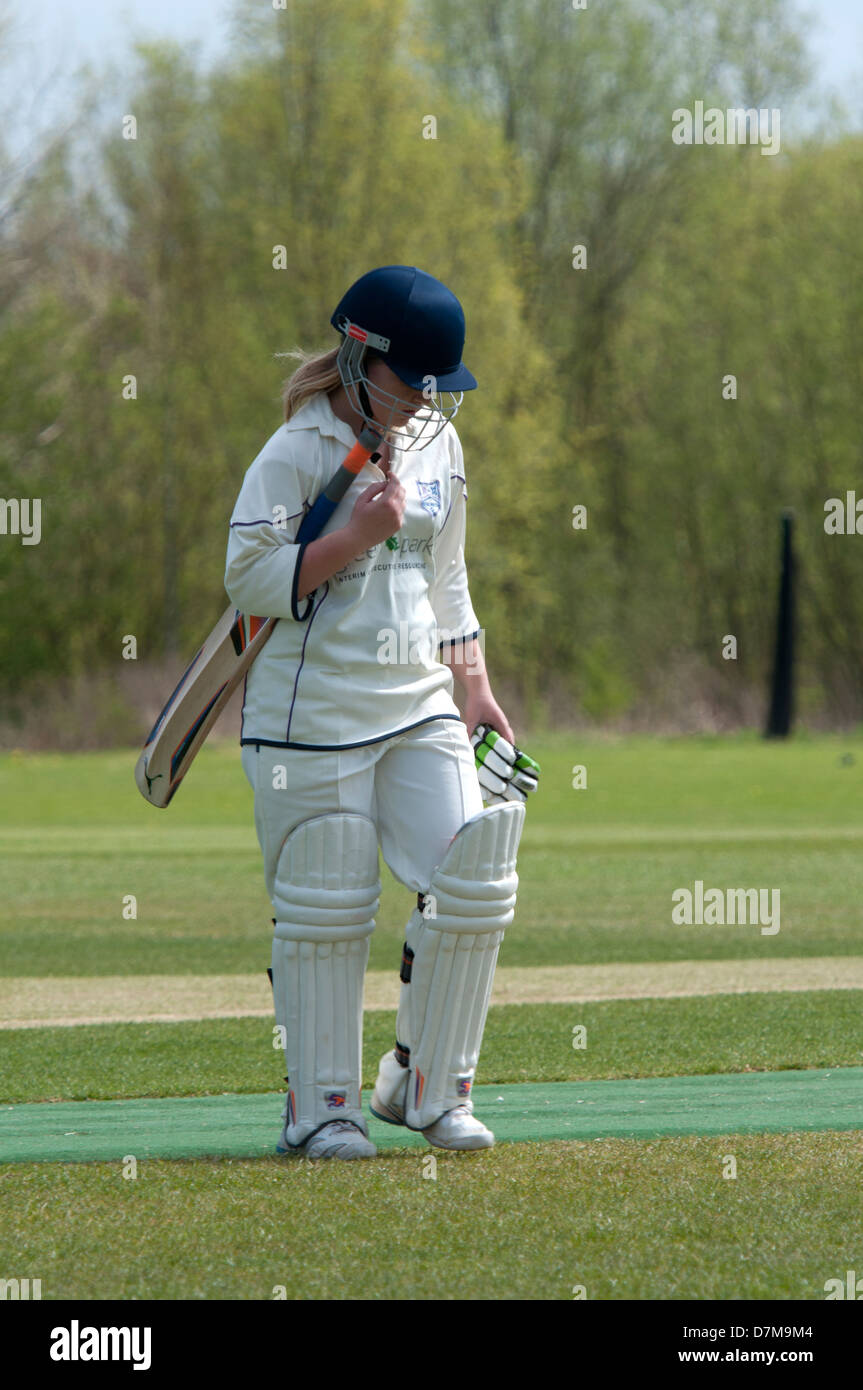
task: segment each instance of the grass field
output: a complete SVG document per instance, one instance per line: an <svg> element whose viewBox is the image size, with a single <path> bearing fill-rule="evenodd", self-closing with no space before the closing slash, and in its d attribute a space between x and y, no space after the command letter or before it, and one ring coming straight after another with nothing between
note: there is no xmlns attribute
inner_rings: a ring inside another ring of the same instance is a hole
<svg viewBox="0 0 863 1390"><path fill-rule="evenodd" d="M292 1297L390 1298L394 1282L406 1297L569 1298L580 1283L591 1298L821 1298L825 1280L863 1265L863 1096L859 1128L847 1131L503 1144L488 1155L437 1155L436 1178L424 1176L424 1149L405 1146L364 1164L340 1166L276 1159L145 1160L135 1180L123 1180L118 1163L13 1163L1 1170L0 1271L42 1277L44 1298L269 1298L278 1284ZM492 1005L477 1081L499 1084L851 1067L863 1064L862 989L806 989L807 961L858 971L863 946L863 739L808 736L786 747L753 737L589 740L550 735L530 742L543 767L542 789L530 806L519 859L520 905L501 952L502 969L612 967L619 980L651 963L697 974L698 963L737 962L746 992L631 998ZM7 1016L19 1021L14 990L41 978L59 1002L85 976L94 991L126 977L129 1019L136 1019L136 979L161 975L200 986L202 977L252 978L268 965L271 909L263 889L250 797L234 746L207 747L168 812L156 812L137 796L133 753L0 757L0 874L3 882L0 966ZM267 1017L195 1018L193 1009L179 1021L4 1028L1 1103L277 1092L283 1071ZM779 889L782 927L769 936L756 925L684 926L671 922L672 892L699 879L707 886ZM411 895L382 869L384 891L369 969L396 972ZM372 1083L378 1055L393 1042L394 1012L366 1013L364 1086ZM588 789L571 788L573 765L587 766ZM725 1155L737 1157L737 1179L721 1176ZM754 964L770 985L745 985ZM586 1028L586 1047L572 1047L575 1025ZM128 894L136 899L137 918L122 915ZM273 1096L273 1143L280 1106Z"/></svg>

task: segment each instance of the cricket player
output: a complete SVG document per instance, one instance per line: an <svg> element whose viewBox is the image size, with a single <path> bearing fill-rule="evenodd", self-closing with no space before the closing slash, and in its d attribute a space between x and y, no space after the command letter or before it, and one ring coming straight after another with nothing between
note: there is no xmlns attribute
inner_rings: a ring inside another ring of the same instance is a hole
<svg viewBox="0 0 863 1390"><path fill-rule="evenodd" d="M461 446L452 421L464 394L478 385L462 359L466 325L460 301L441 281L412 266L387 266L364 274L345 294L330 320L341 337L338 346L319 355L293 354L301 363L284 387L284 420L245 474L230 526L224 587L238 610L281 619L247 676L241 741L243 767L255 793L255 819L274 916L272 975L276 1022L282 1029L289 1086L278 1153L345 1159L374 1157L360 1100L363 983L380 891L378 848L396 879L418 897L406 927L395 1048L383 1056L370 1108L380 1119L418 1131L443 1150L490 1148L495 1136L474 1116L471 1094L501 938L514 913L523 804L513 800L484 808L469 734L484 721L513 743L513 733L488 684L464 563L466 484ZM371 425L381 442L316 539L298 546L293 539L305 514L362 432ZM463 689L464 723L453 698L453 680Z"/></svg>

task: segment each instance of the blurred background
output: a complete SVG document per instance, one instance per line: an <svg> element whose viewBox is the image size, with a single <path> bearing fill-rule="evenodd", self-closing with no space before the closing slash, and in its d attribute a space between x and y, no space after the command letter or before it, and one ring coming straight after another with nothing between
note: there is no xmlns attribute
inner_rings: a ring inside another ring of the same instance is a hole
<svg viewBox="0 0 863 1390"><path fill-rule="evenodd" d="M558 727L668 732L763 727L774 654L782 511L794 509L797 562L797 715L803 727L850 729L863 719L863 536L825 533L825 503L863 486L861 36L860 0L591 0L579 11L567 0L239 0L235 3L18 3L0 3L0 499L42 499L40 544L0 533L0 747L77 749L138 745L187 661L222 612L226 528L244 472L281 419L282 351L335 345L328 317L348 283L375 264L415 263L448 283L466 306L468 363L480 382L458 416L469 485L467 565L495 692L518 730ZM694 105L780 109L782 147L675 145L671 113ZM573 508L586 507L586 528L573 529ZM136 638L137 660L122 659L127 637Z"/></svg>

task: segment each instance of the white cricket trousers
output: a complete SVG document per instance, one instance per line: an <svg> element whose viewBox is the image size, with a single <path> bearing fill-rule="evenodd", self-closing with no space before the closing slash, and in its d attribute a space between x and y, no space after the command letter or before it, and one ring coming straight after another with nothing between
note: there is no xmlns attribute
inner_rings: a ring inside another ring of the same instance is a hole
<svg viewBox="0 0 863 1390"><path fill-rule="evenodd" d="M373 819L383 858L396 880L414 892L427 892L434 869L442 861L448 845L463 824L484 809L474 753L464 722L452 719L435 719L388 739L353 748L334 750L307 750L252 744L242 746L242 766L255 794L255 823L263 858L267 892L272 900L279 856L287 836L298 824L315 816L340 812L356 812ZM278 768L286 769L280 788Z"/></svg>

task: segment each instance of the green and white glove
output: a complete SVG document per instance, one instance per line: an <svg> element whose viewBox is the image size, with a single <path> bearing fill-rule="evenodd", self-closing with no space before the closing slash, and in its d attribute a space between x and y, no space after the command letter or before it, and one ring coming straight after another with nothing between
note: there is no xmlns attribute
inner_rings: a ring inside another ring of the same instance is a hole
<svg viewBox="0 0 863 1390"><path fill-rule="evenodd" d="M533 759L511 744L489 725L484 723L477 726L471 739L475 752L477 770L484 802L490 804L512 800L526 801L528 793L536 791L540 767Z"/></svg>

